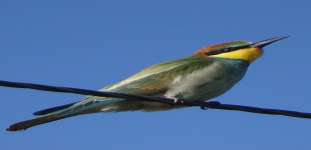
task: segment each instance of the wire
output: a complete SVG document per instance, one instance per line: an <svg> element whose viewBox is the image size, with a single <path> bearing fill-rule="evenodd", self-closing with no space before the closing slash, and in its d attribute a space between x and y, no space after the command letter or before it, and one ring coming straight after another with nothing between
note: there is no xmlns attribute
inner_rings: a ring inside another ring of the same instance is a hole
<svg viewBox="0 0 311 150"><path fill-rule="evenodd" d="M230 110L254 113L272 115L280 115L299 118L307 118L311 119L311 113L302 112L285 110L277 109L264 108L248 106L225 104L215 101L203 102L205 101L196 101L192 102L185 99L179 99L177 102L173 99L162 97L145 96L139 95L134 95L122 93L108 92L101 91L97 91L86 89L67 87L51 86L47 85L30 83L18 82L12 82L8 81L0 80L0 86L7 87L16 88L31 89L36 90L53 92L70 93L83 95L96 96L104 97L121 98L131 101L148 101L164 103L175 105L193 106L197 106L203 109L203 110L210 109Z"/></svg>

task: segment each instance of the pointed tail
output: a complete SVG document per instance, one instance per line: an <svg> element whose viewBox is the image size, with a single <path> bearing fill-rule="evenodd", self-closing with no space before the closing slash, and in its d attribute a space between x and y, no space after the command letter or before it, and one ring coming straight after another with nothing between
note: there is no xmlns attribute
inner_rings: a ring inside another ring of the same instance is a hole
<svg viewBox="0 0 311 150"><path fill-rule="evenodd" d="M95 102L91 101L89 103L85 103L85 101L59 106L54 107L42 110L39 111L34 113L34 115L40 115L40 117L33 119L23 121L13 124L6 129L8 131L18 131L25 130L34 126L54 121L83 114L87 114L99 112L112 112L110 108L112 107L109 107L123 100L119 99L108 99L104 101Z"/></svg>
<svg viewBox="0 0 311 150"><path fill-rule="evenodd" d="M78 112L67 112L72 109L70 107L74 105L76 103L72 103L64 105L41 110L34 113L34 115L40 116L40 117L32 119L19 122L13 124L9 126L10 127L5 130L9 131L18 131L25 130L31 127L50 122L55 121L69 117L75 116L79 114Z"/></svg>
<svg viewBox="0 0 311 150"><path fill-rule="evenodd" d="M58 120L69 117L70 116L44 116L46 117L41 117L37 118L24 121L13 124L9 126L10 127L5 130L9 131L18 131L25 130L31 127L46 123Z"/></svg>

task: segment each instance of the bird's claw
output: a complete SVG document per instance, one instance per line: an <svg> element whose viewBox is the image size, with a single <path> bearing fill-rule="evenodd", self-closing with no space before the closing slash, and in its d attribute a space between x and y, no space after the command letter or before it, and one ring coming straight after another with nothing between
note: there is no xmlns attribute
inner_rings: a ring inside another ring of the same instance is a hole
<svg viewBox="0 0 311 150"><path fill-rule="evenodd" d="M176 104L184 104L184 101L177 98L172 98L175 105Z"/></svg>

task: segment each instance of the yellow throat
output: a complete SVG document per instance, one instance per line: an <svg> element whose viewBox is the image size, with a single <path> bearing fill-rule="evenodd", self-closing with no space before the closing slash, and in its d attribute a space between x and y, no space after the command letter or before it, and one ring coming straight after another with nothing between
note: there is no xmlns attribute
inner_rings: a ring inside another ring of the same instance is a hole
<svg viewBox="0 0 311 150"><path fill-rule="evenodd" d="M242 49L235 51L224 53L219 54L210 56L211 57L221 58L230 59L234 59L248 61L250 63L257 59L258 58L263 54L263 50L259 48L255 48L251 47L253 48L248 48Z"/></svg>

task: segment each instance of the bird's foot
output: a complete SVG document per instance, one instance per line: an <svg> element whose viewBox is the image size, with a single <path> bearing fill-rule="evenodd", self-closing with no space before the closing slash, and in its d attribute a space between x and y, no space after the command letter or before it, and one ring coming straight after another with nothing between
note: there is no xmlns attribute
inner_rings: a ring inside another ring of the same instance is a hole
<svg viewBox="0 0 311 150"><path fill-rule="evenodd" d="M178 98L174 97L172 98L175 105L176 104L184 104L184 101Z"/></svg>
<svg viewBox="0 0 311 150"><path fill-rule="evenodd" d="M165 97L173 100L173 104L176 104L174 105L179 104L183 105L185 102L183 99L183 97L182 93L179 93L175 95L165 95Z"/></svg>

